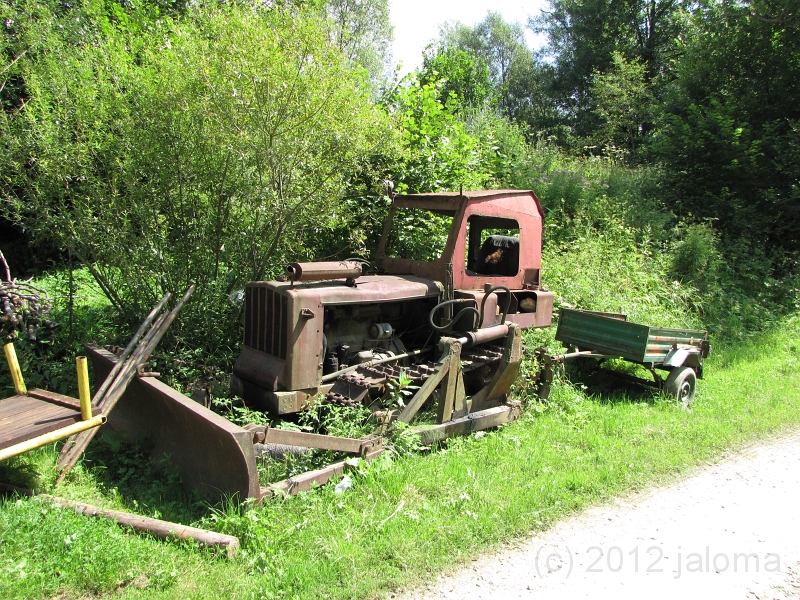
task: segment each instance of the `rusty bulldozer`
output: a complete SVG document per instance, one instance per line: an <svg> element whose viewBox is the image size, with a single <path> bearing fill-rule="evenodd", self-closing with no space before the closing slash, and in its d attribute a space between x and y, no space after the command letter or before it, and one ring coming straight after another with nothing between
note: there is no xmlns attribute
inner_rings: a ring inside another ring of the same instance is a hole
<svg viewBox="0 0 800 600"><path fill-rule="evenodd" d="M382 433L396 421L406 422L424 446L453 436L506 424L520 417L521 406L507 396L521 366L521 330L551 326L554 297L541 281L542 208L533 191L496 190L394 196L373 263L357 260L290 264L282 281L252 281L244 289L244 345L233 369L231 388L252 409L268 413L271 417L290 418L317 403L370 406L380 425L372 436L348 438L271 428L254 423L241 427L151 377L135 377L108 418L107 427L125 433L129 438L148 437L153 456L170 455L185 484L208 496L230 495L257 500L280 493L298 493L344 473L346 460L284 480L260 485L256 459L258 449L270 445L296 449L315 448L371 459L384 451ZM100 379L114 369L117 358L106 350L91 347L89 354ZM696 350L663 357L651 368L682 369L686 360L702 361ZM385 402L402 378L414 391L400 405L387 407ZM593 357L611 356L617 349L598 345ZM705 339L704 332L689 332L688 341ZM548 361L545 376L554 371ZM588 354L578 347L576 356ZM433 234L446 230L446 237Z"/></svg>

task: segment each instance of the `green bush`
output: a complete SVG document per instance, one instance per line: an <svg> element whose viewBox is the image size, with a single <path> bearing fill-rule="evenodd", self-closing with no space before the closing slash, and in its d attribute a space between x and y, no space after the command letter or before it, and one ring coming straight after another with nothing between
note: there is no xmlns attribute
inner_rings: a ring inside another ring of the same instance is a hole
<svg viewBox="0 0 800 600"><path fill-rule="evenodd" d="M181 19L152 21L143 31L93 21L98 30L91 44L74 45L61 34L56 20L47 34L47 46L38 59L19 65L30 96L23 109L3 120L3 144L10 157L3 178L4 209L40 240L52 240L89 265L112 304L128 321L136 323L166 291L180 294L193 282L199 288L172 332L176 344L204 346L210 353L226 353L237 338L238 304L229 300L246 280L266 278L280 271L289 250L297 252L314 229L337 218L338 200L347 180L374 149L385 126L383 114L372 104L365 72L350 66L327 38L327 22L312 8L198 4Z"/></svg>

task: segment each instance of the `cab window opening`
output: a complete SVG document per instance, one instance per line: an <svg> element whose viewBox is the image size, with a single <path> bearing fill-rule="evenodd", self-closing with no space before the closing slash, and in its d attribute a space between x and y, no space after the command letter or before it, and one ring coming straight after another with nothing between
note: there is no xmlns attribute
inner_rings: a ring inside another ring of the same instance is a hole
<svg viewBox="0 0 800 600"><path fill-rule="evenodd" d="M473 215L468 218L467 228L466 268L468 275L513 276L517 274L519 269L520 235L518 222L513 219Z"/></svg>

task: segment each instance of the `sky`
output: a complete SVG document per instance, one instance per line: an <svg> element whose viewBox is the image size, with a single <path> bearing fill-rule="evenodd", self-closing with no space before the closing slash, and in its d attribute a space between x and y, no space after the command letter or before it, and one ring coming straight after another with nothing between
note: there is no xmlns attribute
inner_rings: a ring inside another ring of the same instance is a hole
<svg viewBox="0 0 800 600"><path fill-rule="evenodd" d="M390 0L391 19L394 26L393 60L395 64L402 62L401 74L405 74L421 65L423 50L428 43L438 37L439 25L447 21L459 21L466 25L472 26L483 20L489 10L500 12L507 22L519 22L525 27L529 16L536 16L548 3L544 0ZM536 36L526 28L526 37L528 45L532 48L539 48L544 42L543 36Z"/></svg>

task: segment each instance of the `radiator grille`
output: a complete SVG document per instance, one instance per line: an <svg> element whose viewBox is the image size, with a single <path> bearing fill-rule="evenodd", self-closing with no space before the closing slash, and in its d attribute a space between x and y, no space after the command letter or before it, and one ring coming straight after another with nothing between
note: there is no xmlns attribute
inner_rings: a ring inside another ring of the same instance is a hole
<svg viewBox="0 0 800 600"><path fill-rule="evenodd" d="M245 293L245 320L244 345L267 353L282 359L286 359L287 349L287 297L281 295L266 287L260 286L247 286Z"/></svg>

